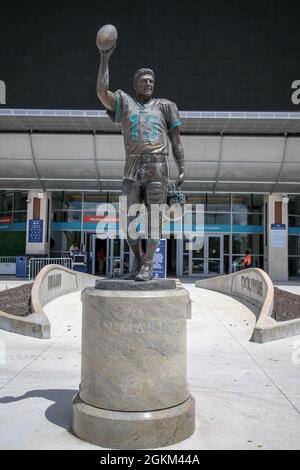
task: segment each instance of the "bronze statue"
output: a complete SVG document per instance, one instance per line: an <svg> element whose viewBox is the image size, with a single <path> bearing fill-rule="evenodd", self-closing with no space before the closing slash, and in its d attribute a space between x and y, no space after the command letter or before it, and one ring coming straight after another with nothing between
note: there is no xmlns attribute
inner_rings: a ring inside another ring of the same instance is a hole
<svg viewBox="0 0 300 470"><path fill-rule="evenodd" d="M165 99L153 98L155 79L154 72L147 68L139 69L134 76L135 99L121 90L114 93L109 90L109 60L116 47L116 43L108 50L102 50L98 40L97 42L101 57L97 85L97 94L112 120L121 125L125 143L126 159L123 181L123 195L127 196L128 208L133 204L144 203L148 210L150 226L151 226L151 204L166 204L169 170L168 166L169 138L172 146L173 155L177 165L179 174L176 183L179 187L183 184L185 176L184 171L184 155L179 128L181 124L178 110L175 104ZM146 253L142 254L142 240L128 237L127 241L134 255L134 261L132 271L124 278L139 281L148 281L152 279L153 261L160 239L153 239L149 236L146 242ZM135 218L129 217L128 224Z"/></svg>

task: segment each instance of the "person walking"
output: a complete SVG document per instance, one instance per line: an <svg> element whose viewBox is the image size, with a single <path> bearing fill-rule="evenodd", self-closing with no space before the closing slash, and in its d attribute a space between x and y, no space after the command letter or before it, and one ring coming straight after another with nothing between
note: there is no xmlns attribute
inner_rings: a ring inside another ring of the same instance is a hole
<svg viewBox="0 0 300 470"><path fill-rule="evenodd" d="M249 250L246 250L244 259L243 264L243 269L251 268L252 266L252 259L251 254Z"/></svg>

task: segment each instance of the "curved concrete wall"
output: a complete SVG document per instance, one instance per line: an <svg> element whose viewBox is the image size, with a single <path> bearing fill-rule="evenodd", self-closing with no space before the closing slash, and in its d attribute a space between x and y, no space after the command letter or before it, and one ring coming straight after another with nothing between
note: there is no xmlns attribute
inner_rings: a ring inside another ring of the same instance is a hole
<svg viewBox="0 0 300 470"><path fill-rule="evenodd" d="M46 304L59 297L73 292L80 291L87 287L94 286L96 280L100 278L98 277L87 274L74 271L59 265L48 265L42 269L36 278L33 285L31 297L32 307L34 312L41 311Z"/></svg>
<svg viewBox="0 0 300 470"><path fill-rule="evenodd" d="M27 317L20 317L8 314L0 311L0 328L7 331L17 333L22 335L45 339L50 338L51 334L51 324L43 309L45 305L59 297L77 291L81 291L87 287L94 286L95 282L99 277L74 271L59 265L48 265L41 270L34 282L31 294L32 314Z"/></svg>
<svg viewBox="0 0 300 470"><path fill-rule="evenodd" d="M300 319L293 320L285 322L276 322L271 316L273 311L274 299L274 290L272 282L268 275L262 269L252 268L224 276L207 279L196 282L196 286L225 294L230 295L256 307L254 311L257 317L257 322L253 332L251 340L258 343L262 343L300 334Z"/></svg>
<svg viewBox="0 0 300 470"><path fill-rule="evenodd" d="M34 313L26 317L21 317L12 315L2 311L0 311L0 329L10 332L41 339L45 339L50 338L51 325L47 316L43 311L39 313Z"/></svg>

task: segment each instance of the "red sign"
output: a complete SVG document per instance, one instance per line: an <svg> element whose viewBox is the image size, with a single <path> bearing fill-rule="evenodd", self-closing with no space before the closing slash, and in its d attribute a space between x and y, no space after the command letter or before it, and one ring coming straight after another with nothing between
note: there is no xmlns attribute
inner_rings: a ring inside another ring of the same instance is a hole
<svg viewBox="0 0 300 470"><path fill-rule="evenodd" d="M0 215L0 224L12 224L13 222L12 216L1 217Z"/></svg>
<svg viewBox="0 0 300 470"><path fill-rule="evenodd" d="M103 222L107 223L112 222L119 222L119 217L113 216L84 216L84 223L96 223Z"/></svg>

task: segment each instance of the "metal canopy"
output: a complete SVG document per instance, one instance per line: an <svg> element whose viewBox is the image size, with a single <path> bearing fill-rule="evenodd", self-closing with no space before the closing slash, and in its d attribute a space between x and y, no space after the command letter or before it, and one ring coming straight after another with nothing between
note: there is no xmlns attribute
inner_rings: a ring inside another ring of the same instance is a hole
<svg viewBox="0 0 300 470"><path fill-rule="evenodd" d="M226 134L258 134L273 135L286 133L291 134L295 134L300 133L300 113L277 112L235 112L181 111L180 115L183 122L182 133L201 134L221 133ZM0 109L0 131L16 131L69 132L101 132L118 133L119 129L113 124L104 111L53 110L22 110Z"/></svg>
<svg viewBox="0 0 300 470"><path fill-rule="evenodd" d="M98 191L120 191L121 187L124 163L123 139L119 129L111 122L104 111L86 111L14 110L0 109L0 189L20 189ZM183 123L181 130L186 162L186 180L183 191L194 193L203 192L300 193L300 117L300 113L268 113L180 112ZM176 165L170 156L171 177L176 177Z"/></svg>

